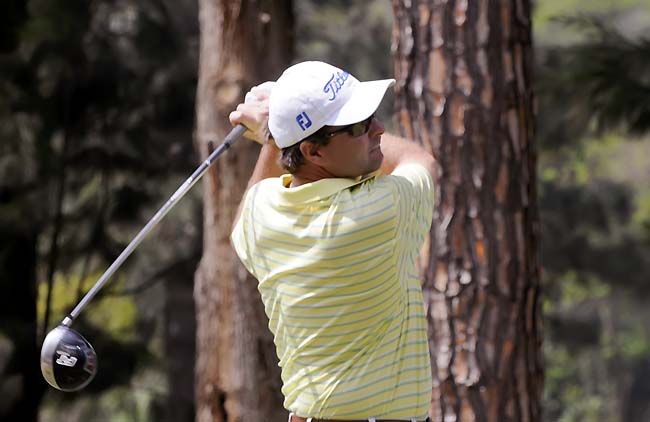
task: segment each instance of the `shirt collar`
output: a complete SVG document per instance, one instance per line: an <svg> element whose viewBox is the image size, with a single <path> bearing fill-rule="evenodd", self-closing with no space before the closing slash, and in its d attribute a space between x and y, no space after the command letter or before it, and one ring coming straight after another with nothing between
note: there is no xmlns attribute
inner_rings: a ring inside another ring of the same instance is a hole
<svg viewBox="0 0 650 422"><path fill-rule="evenodd" d="M278 192L280 202L287 205L313 202L320 201L348 188L366 181L374 177L374 174L357 178L331 178L323 179L313 182L304 184L297 187L288 187L292 180L292 174L283 174L277 181L282 185Z"/></svg>

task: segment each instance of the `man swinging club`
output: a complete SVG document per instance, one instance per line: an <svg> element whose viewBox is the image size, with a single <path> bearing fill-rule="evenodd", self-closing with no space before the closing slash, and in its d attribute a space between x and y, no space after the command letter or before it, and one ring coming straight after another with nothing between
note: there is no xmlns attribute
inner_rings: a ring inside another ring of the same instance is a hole
<svg viewBox="0 0 650 422"><path fill-rule="evenodd" d="M232 243L243 264L257 280L274 339L281 369L285 407L291 412L289 422L332 420L426 420L432 390L426 320L415 260L432 222L434 157L418 145L385 133L383 126L374 114L394 79L361 82L345 71L322 62L302 62L287 69L275 83L268 82L252 89L230 117L232 125L243 123L248 129L245 136L263 145L233 228Z"/></svg>

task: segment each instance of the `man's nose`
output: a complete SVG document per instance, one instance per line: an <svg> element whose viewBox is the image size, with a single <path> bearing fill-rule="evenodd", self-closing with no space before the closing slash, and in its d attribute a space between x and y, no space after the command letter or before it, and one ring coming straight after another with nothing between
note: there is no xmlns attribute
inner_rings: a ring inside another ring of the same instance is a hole
<svg viewBox="0 0 650 422"><path fill-rule="evenodd" d="M378 117L376 117L372 119L371 123L370 130L369 130L372 135L379 135L384 133L385 131L385 127L381 121Z"/></svg>

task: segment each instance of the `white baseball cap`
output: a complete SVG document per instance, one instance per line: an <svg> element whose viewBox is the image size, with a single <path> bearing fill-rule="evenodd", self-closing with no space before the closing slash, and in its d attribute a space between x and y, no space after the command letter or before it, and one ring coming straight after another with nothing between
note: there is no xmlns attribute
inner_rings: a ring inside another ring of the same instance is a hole
<svg viewBox="0 0 650 422"><path fill-rule="evenodd" d="M352 124L365 120L377 110L388 88L395 83L394 79L361 82L347 72L329 64L317 61L306 61L287 68L274 85L269 99L269 129L278 147L285 148L295 144L314 133L324 126L339 126Z"/></svg>

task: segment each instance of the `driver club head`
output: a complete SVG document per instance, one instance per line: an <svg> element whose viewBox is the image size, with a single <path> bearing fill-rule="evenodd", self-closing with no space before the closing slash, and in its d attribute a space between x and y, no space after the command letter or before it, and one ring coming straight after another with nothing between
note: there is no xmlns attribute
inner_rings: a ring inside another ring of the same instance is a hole
<svg viewBox="0 0 650 422"><path fill-rule="evenodd" d="M56 389L67 392L80 390L88 384L95 376L97 369L97 358L94 349L84 337L76 331L64 325L59 325L46 335L41 351L41 371L46 381Z"/></svg>

